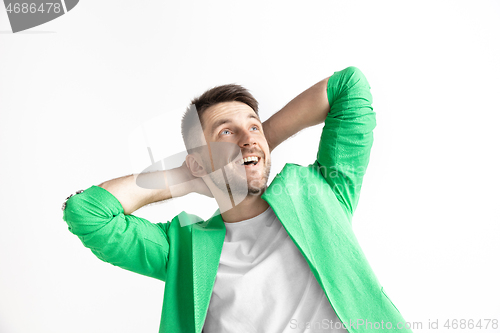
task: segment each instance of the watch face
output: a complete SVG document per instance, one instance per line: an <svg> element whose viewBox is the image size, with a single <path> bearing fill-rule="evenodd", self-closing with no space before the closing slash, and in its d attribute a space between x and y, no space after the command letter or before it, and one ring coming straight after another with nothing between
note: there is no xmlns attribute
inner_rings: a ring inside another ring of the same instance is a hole
<svg viewBox="0 0 500 333"><path fill-rule="evenodd" d="M73 195L82 193L83 192L85 191L83 190L79 190L74 193L76 194L71 194L67 197L62 206L62 210L64 211L64 208L65 210L67 200L73 196Z"/></svg>

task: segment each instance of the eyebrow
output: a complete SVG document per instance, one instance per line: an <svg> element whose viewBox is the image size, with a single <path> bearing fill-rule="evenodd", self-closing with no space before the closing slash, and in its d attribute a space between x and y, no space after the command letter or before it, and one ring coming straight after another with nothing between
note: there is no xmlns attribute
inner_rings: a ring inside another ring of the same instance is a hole
<svg viewBox="0 0 500 333"><path fill-rule="evenodd" d="M234 122L230 119L220 119L216 121L212 126L211 132L213 133L217 128L224 124L230 123ZM249 114L247 119L251 119L252 118L257 119L260 123L260 119L256 116L252 114Z"/></svg>

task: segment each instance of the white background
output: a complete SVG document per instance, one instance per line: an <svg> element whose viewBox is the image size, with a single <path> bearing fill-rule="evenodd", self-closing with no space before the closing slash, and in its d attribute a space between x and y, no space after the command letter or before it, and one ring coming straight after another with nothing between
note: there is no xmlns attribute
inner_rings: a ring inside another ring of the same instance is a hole
<svg viewBox="0 0 500 333"><path fill-rule="evenodd" d="M303 90L347 66L357 66L365 75L371 85L377 119L372 153L354 223L355 232L379 280L407 321L420 321L426 329L429 320L439 319L441 329L446 319L500 319L499 255L498 170L500 71L500 2L496 1L289 1L273 2L247 1L81 1L73 10L58 19L22 33L12 34L4 7L0 11L0 333L158 332L163 295L163 283L101 262L71 234L62 218L61 204L70 193L140 170L144 157L129 147L129 132L159 116L167 119L162 130L149 140L156 160L183 150L179 125L182 111L195 96L214 85L239 82L259 99L263 121ZM286 162L308 165L315 160L321 125L301 132L274 151L271 180ZM135 214L155 222L166 222L183 210L208 217L217 209L212 200L191 195L184 198L140 209Z"/></svg>

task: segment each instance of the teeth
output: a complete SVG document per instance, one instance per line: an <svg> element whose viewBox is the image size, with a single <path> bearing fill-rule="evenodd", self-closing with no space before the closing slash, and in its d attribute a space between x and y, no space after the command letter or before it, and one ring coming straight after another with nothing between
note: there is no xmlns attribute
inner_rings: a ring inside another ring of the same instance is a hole
<svg viewBox="0 0 500 333"><path fill-rule="evenodd" d="M259 160L260 159L256 156L249 156L251 157L247 157L239 161L240 164L242 164L246 162L253 161L258 162Z"/></svg>
<svg viewBox="0 0 500 333"><path fill-rule="evenodd" d="M243 159L244 162L253 161L258 161L258 157L254 156L249 157Z"/></svg>

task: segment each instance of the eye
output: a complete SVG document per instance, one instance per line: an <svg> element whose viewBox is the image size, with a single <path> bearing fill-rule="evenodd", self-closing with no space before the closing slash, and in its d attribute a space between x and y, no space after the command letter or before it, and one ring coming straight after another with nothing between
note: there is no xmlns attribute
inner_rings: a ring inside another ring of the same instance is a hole
<svg viewBox="0 0 500 333"><path fill-rule="evenodd" d="M229 133L230 135L230 131L228 130L223 130L219 133L224 135L226 131L228 135Z"/></svg>
<svg viewBox="0 0 500 333"><path fill-rule="evenodd" d="M251 129L258 130L259 130L258 126L252 126Z"/></svg>

